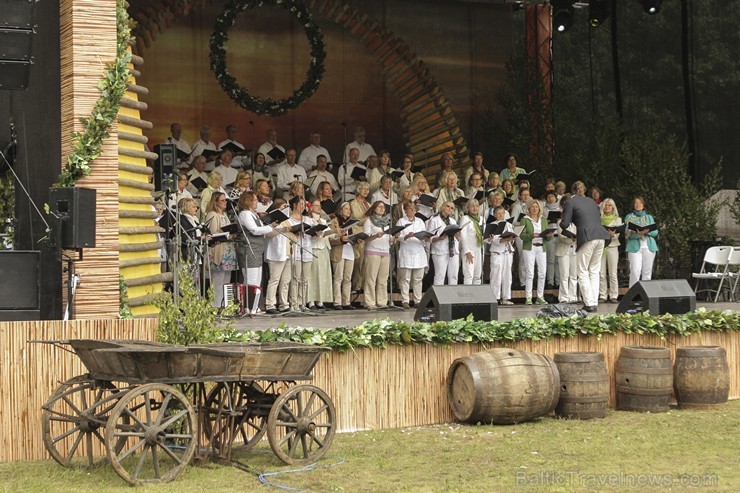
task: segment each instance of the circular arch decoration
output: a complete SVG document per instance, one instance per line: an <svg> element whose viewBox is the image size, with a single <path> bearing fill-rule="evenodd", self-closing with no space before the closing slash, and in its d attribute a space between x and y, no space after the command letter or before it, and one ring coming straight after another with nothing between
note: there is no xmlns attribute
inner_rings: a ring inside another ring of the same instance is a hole
<svg viewBox="0 0 740 493"><path fill-rule="evenodd" d="M435 173L439 168L439 160L442 154L449 152L456 156L461 166L469 164L469 149L451 104L435 81L428 66L416 56L407 43L393 33L381 27L377 21L342 0L305 0L305 6L315 14L320 13L344 29L371 52L379 62L386 84L398 102L407 150L417 154L416 162L424 166L428 173ZM140 55L153 43L157 35L163 33L177 18L187 14L195 8L204 8L207 0L130 0L129 14L139 23L134 31L136 38L135 52Z"/></svg>
<svg viewBox="0 0 740 493"><path fill-rule="evenodd" d="M314 22L303 1L299 0L232 0L224 9L223 13L216 20L210 42L210 67L222 89L237 105L258 115L280 116L297 107L315 93L319 86L325 70L324 63L326 55L321 30ZM228 31L234 24L239 14L247 10L266 5L281 7L290 11L302 25L311 47L310 62L304 83L287 99L263 99L254 96L238 84L235 78L228 70L225 45L228 40Z"/></svg>

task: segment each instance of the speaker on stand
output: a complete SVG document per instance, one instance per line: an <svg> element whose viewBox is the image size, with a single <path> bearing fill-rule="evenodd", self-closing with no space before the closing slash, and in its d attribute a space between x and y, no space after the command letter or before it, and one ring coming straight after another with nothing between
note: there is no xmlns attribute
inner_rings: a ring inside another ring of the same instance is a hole
<svg viewBox="0 0 740 493"><path fill-rule="evenodd" d="M447 321L464 318L472 314L475 321L487 321L498 320L498 305L490 285L433 285L426 291L415 312L414 321Z"/></svg>
<svg viewBox="0 0 740 493"><path fill-rule="evenodd" d="M680 314L695 311L696 307L696 296L688 282L684 279L675 279L671 280L662 280L640 281L632 286L617 306L616 313L637 313L649 310L651 315L672 314Z"/></svg>
<svg viewBox="0 0 740 493"><path fill-rule="evenodd" d="M155 189L159 191L169 189L174 190L175 186L174 179L174 175L177 165L177 149L175 144L160 144L155 147L154 151L159 155L154 164L154 179Z"/></svg>

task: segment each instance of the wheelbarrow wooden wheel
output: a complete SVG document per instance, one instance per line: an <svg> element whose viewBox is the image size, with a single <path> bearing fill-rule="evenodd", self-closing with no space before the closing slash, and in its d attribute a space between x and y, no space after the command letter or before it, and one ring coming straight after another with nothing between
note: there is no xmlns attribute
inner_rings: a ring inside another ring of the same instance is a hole
<svg viewBox="0 0 740 493"><path fill-rule="evenodd" d="M221 456L229 453L223 448L223 443L229 443L233 446L237 445L242 450L248 450L252 448L259 442L266 432L267 418L269 407L261 406L258 400L264 393L263 389L257 382L219 382L209 393L204 403L204 408L206 424L203 431L217 454Z"/></svg>
<svg viewBox="0 0 740 493"><path fill-rule="evenodd" d="M44 446L56 462L65 467L93 467L103 462L104 445L104 432L108 416L122 394L111 382L96 381L84 374L68 380L60 385L42 408L42 425Z"/></svg>
<svg viewBox="0 0 740 493"><path fill-rule="evenodd" d="M270 410L267 425L267 434L270 445L275 454L287 464L304 465L315 462L325 455L333 440L336 430L336 415L332 401L324 391L312 385L297 385L279 396Z"/></svg>
<svg viewBox="0 0 740 493"><path fill-rule="evenodd" d="M193 407L181 392L169 385L154 383L136 387L121 398L112 411L105 430L106 450L109 463L123 479L133 485L171 481L179 475L192 459L197 445L197 421ZM124 445L117 450L112 446L125 439Z"/></svg>

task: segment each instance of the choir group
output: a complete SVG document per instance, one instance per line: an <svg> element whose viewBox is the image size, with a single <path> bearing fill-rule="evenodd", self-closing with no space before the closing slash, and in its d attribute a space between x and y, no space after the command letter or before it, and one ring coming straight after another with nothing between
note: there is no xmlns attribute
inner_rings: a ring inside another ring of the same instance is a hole
<svg viewBox="0 0 740 493"><path fill-rule="evenodd" d="M389 282L398 285L404 309L421 302L423 280L430 270L435 285L458 284L460 273L464 284L490 283L499 304L511 306L513 278L524 287L526 304L545 304L545 286L557 287L560 303L587 301L578 286L578 233L576 220L560 227L564 205L574 196L591 197L607 234L597 273L599 302L618 302L617 268L621 238L625 239L630 275L629 285L651 278L658 231L642 197L634 197L633 210L622 219L613 200L577 180L567 194L565 182L546 179L544 193L535 195L529 185L530 174L519 165L515 154L505 155L505 167L498 173L486 168L483 155L476 152L471 165L459 170L451 153L440 156L441 169L432 180L414 166L414 155L405 155L396 169L387 150L376 153L360 127L355 128L354 141L346 145L341 165L334 164L317 131L310 134L309 145L300 152L277 143L277 130L268 130L266 140L253 154L236 140L236 127L227 127L227 138L217 146L210 141L210 128L202 126L199 140L192 147L181 138L181 125L173 124L168 142L177 146L179 167L176 189L158 209L177 220L168 234L179 239L178 257L197 257L202 250L192 248L208 239L207 264L217 306L223 306L223 288L239 271L244 285L265 287L265 312L322 310L327 304L338 310L354 310L352 294L363 293L365 309L374 310L389 305Z"/></svg>

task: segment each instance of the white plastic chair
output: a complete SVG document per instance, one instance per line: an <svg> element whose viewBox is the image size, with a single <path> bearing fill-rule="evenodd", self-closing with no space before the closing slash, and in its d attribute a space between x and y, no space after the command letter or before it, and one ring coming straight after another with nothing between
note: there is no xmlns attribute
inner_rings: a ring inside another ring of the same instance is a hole
<svg viewBox="0 0 740 493"><path fill-rule="evenodd" d="M714 302L717 302L725 280L729 280L728 272L730 255L733 253L733 246L716 246L708 248L705 254L701 269L699 273L692 273L692 278L696 279L695 292L697 295L701 292L715 293ZM716 289L712 289L707 285L709 281L720 281ZM699 289L702 280L705 280L705 289Z"/></svg>
<svg viewBox="0 0 740 493"><path fill-rule="evenodd" d="M735 247L732 252L729 258L728 265L728 285L732 284L730 291L730 299L735 302L735 297L738 285L738 281L740 278L740 247ZM734 278L734 284L732 281Z"/></svg>

